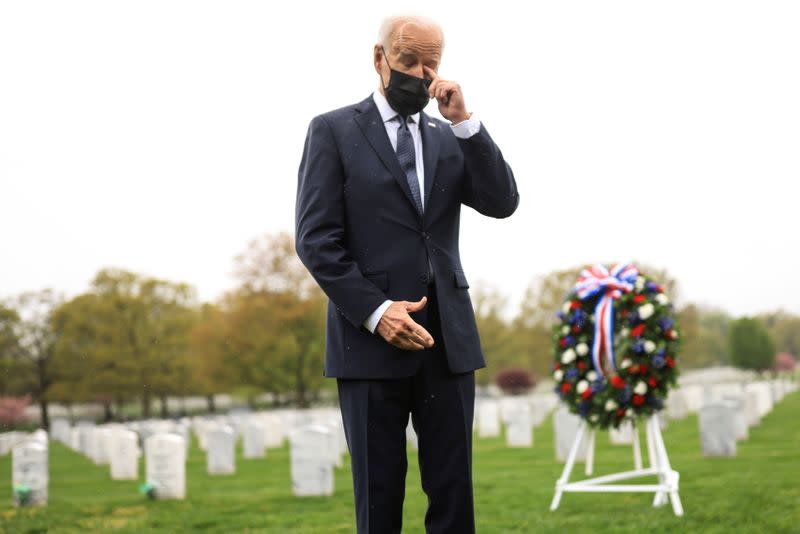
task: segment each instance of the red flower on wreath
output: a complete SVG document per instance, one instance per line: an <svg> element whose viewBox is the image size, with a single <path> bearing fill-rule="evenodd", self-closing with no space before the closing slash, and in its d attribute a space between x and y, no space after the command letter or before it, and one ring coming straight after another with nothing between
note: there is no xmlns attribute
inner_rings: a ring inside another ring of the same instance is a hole
<svg viewBox="0 0 800 534"><path fill-rule="evenodd" d="M645 295L636 295L635 297L634 295L633 301L634 303L639 304L645 301L646 299Z"/></svg>
<svg viewBox="0 0 800 534"><path fill-rule="evenodd" d="M561 338L559 341L559 345L561 349L566 348L567 342L566 338Z"/></svg>
<svg viewBox="0 0 800 534"><path fill-rule="evenodd" d="M639 337L643 334L646 329L646 324L642 323L631 329L630 334L631 337Z"/></svg>
<svg viewBox="0 0 800 534"><path fill-rule="evenodd" d="M583 361L579 361L576 365L577 367L580 371L584 371L586 367L586 365Z"/></svg>
<svg viewBox="0 0 800 534"><path fill-rule="evenodd" d="M629 374L634 375L639 373L639 366L637 365L631 365L628 369Z"/></svg>
<svg viewBox="0 0 800 534"><path fill-rule="evenodd" d="M611 386L617 389L624 389L626 384L626 381L619 376L617 375L616 375L611 378Z"/></svg>
<svg viewBox="0 0 800 534"><path fill-rule="evenodd" d="M641 395L635 394L632 399L634 406L641 406L643 405L645 401L645 397Z"/></svg>
<svg viewBox="0 0 800 534"><path fill-rule="evenodd" d="M654 377L650 377L648 381L648 385L652 388L656 388L658 384L658 382L656 378Z"/></svg>
<svg viewBox="0 0 800 534"><path fill-rule="evenodd" d="M621 408L615 412L617 417L623 417L625 414L625 409Z"/></svg>
<svg viewBox="0 0 800 534"><path fill-rule="evenodd" d="M664 360L666 361L666 365L670 368L674 368L675 364L674 358L668 357Z"/></svg>
<svg viewBox="0 0 800 534"><path fill-rule="evenodd" d="M576 333L574 334L580 333L582 329L576 324L577 325L573 325L571 329L572 333Z"/></svg>
<svg viewBox="0 0 800 534"><path fill-rule="evenodd" d="M566 394L567 393L571 390L571 384L567 383L563 383L561 386L561 389L562 393Z"/></svg>
<svg viewBox="0 0 800 534"><path fill-rule="evenodd" d="M581 307L581 302L578 300L572 300L570 304L570 308L571 310L575 310Z"/></svg>
<svg viewBox="0 0 800 534"><path fill-rule="evenodd" d="M589 399L592 395L593 394L591 388L587 388L581 395L581 397L584 401L585 400Z"/></svg>

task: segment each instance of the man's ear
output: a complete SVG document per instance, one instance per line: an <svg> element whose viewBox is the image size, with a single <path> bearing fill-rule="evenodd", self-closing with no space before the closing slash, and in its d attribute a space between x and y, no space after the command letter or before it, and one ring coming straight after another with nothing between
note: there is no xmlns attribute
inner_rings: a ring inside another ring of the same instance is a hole
<svg viewBox="0 0 800 534"><path fill-rule="evenodd" d="M380 75L382 74L381 70L381 66L383 62L383 53L381 43L374 44L373 57L373 61L374 67L376 72Z"/></svg>

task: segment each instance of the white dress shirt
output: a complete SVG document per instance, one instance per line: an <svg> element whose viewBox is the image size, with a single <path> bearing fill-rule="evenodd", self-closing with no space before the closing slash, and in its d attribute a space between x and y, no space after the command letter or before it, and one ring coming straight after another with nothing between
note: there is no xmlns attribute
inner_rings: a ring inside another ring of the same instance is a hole
<svg viewBox="0 0 800 534"><path fill-rule="evenodd" d="M379 91L373 92L373 98L380 114L393 149L397 151L397 132L400 125L399 121L393 119L399 114L392 109L384 95ZM414 142L416 162L416 172L419 183L419 192L425 192L425 185L423 147L419 124L420 112L409 116L413 120L408 125ZM455 137L466 139L479 132L481 124L474 114L470 118L455 125L450 124ZM394 301L386 300L362 323L366 329L373 333L386 310ZM420 197L424 207L424 193Z"/></svg>

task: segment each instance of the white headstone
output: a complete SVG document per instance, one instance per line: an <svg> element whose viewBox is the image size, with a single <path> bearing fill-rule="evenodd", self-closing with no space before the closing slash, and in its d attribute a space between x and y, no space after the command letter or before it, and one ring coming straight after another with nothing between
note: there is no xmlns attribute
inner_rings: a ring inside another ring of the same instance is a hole
<svg viewBox="0 0 800 534"><path fill-rule="evenodd" d="M553 415L553 423L555 442L556 459L560 462L565 462L568 457L577 433L578 427L581 421L580 417L574 414L570 413L568 408L561 403L556 409ZM585 461L587 449L588 436L585 433L576 456L576 461Z"/></svg>
<svg viewBox="0 0 800 534"><path fill-rule="evenodd" d="M726 396L722 399L722 403L730 407L734 413L734 426L735 436L737 441L747 440L749 436L747 420L743 397L741 394L737 396Z"/></svg>
<svg viewBox="0 0 800 534"><path fill-rule="evenodd" d="M263 458L266 452L265 443L265 429L263 424L260 420L252 419L245 424L243 434L243 457L247 459Z"/></svg>
<svg viewBox="0 0 800 534"><path fill-rule="evenodd" d="M498 437L500 433L499 407L497 401L489 399L485 399L480 401L478 405L478 433L479 437L484 438Z"/></svg>
<svg viewBox="0 0 800 534"><path fill-rule="evenodd" d="M686 418L689 412L689 409L685 393L680 389L674 389L669 392L666 402L666 411L669 418L679 420Z"/></svg>
<svg viewBox="0 0 800 534"><path fill-rule="evenodd" d="M186 448L182 438L174 434L152 434L145 442L146 472L146 481L155 486L157 499L185 499L185 474Z"/></svg>
<svg viewBox="0 0 800 534"><path fill-rule="evenodd" d="M628 420L622 422L618 428L609 427L609 439L612 445L628 445L633 443L633 438L634 428L632 422Z"/></svg>
<svg viewBox="0 0 800 534"><path fill-rule="evenodd" d="M134 480L138 479L139 465L139 458L140 454L138 442L138 436L135 432L124 429L115 429L113 435L109 452L111 478L114 480Z"/></svg>
<svg viewBox="0 0 800 534"><path fill-rule="evenodd" d="M207 466L207 472L211 475L225 475L235 473L235 434L233 429L227 426L219 426L209 432L208 437Z"/></svg>
<svg viewBox="0 0 800 534"><path fill-rule="evenodd" d="M743 397L744 401L744 406L745 416L748 426L752 427L760 424L761 419L760 410L759 392L751 389L746 389Z"/></svg>
<svg viewBox="0 0 800 534"><path fill-rule="evenodd" d="M268 449L279 448L283 446L285 436L285 432L281 417L276 414L265 414L261 417L264 422L265 444Z"/></svg>
<svg viewBox="0 0 800 534"><path fill-rule="evenodd" d="M292 432L290 448L292 487L293 494L297 496L331 496L334 490L333 463L328 448L335 437L330 429L324 426L313 425L299 428Z"/></svg>
<svg viewBox="0 0 800 534"><path fill-rule="evenodd" d="M524 448L533 446L533 424L530 404L527 402L516 402L506 407L506 442L508 447L515 447Z"/></svg>
<svg viewBox="0 0 800 534"><path fill-rule="evenodd" d="M406 437L407 443L411 445L412 449L416 451L419 448L418 437L415 430L413 426L412 419L410 416L406 429Z"/></svg>
<svg viewBox="0 0 800 534"><path fill-rule="evenodd" d="M734 410L729 406L722 404L708 404L701 409L699 415L699 421L702 450L705 456L736 456L736 426Z"/></svg>
<svg viewBox="0 0 800 534"><path fill-rule="evenodd" d="M59 418L52 420L50 430L51 428L51 433L54 439L68 446L70 445L72 427L67 419Z"/></svg>
<svg viewBox="0 0 800 534"><path fill-rule="evenodd" d="M49 479L48 464L48 448L39 442L32 440L17 444L12 450L12 491L14 495L14 504L18 506L22 505L17 489L26 488L30 491L24 506L43 506L47 504L48 498L48 483Z"/></svg>

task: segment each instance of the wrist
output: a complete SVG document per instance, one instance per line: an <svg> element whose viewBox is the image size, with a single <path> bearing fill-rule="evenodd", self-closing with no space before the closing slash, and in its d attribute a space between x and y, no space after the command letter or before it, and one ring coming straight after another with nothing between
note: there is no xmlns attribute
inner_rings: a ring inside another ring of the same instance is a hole
<svg viewBox="0 0 800 534"><path fill-rule="evenodd" d="M451 124L454 126L471 118L473 112L468 112L464 111L464 112L450 118Z"/></svg>

